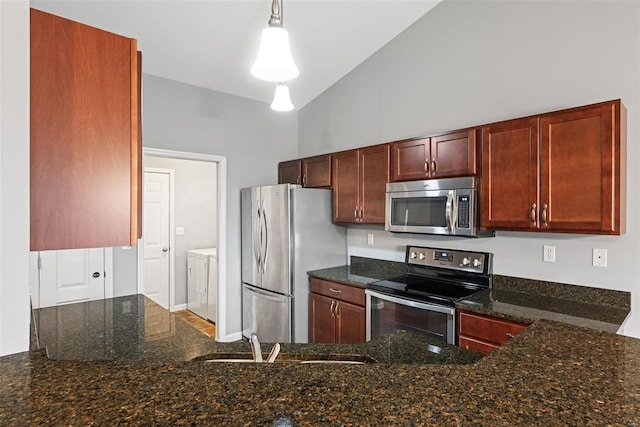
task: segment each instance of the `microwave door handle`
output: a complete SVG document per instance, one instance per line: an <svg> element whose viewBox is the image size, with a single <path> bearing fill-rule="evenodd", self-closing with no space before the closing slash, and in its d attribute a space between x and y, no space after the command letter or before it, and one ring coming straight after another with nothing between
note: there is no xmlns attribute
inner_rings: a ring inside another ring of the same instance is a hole
<svg viewBox="0 0 640 427"><path fill-rule="evenodd" d="M453 234L455 227L455 221L454 214L457 217L454 213L455 208L454 204L455 198L455 191L451 190L448 192L445 212L446 222L447 227Z"/></svg>

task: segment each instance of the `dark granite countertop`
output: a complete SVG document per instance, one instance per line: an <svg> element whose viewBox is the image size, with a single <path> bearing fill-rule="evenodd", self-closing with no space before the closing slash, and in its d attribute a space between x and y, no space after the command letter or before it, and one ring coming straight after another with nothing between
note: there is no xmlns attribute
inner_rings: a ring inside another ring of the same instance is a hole
<svg viewBox="0 0 640 427"><path fill-rule="evenodd" d="M0 358L0 425L42 424L47 425L286 425L287 421L295 425L529 425L552 426L579 425L640 425L640 340L594 330L543 320L537 322L494 352L474 364L464 365L401 364L331 365L269 364L225 364L165 361L53 361L36 352Z"/></svg>
<svg viewBox="0 0 640 427"><path fill-rule="evenodd" d="M542 319L558 321L564 323L615 333L630 313L630 293L626 292L518 278L506 276L494 276L494 289L481 292L457 302L456 308L491 316L529 324Z"/></svg>
<svg viewBox="0 0 640 427"><path fill-rule="evenodd" d="M309 276L321 279L354 286L366 288L368 284L376 281L383 280L402 275L406 272L406 266L404 263L380 260L351 256L351 265L347 265L330 268L308 271Z"/></svg>

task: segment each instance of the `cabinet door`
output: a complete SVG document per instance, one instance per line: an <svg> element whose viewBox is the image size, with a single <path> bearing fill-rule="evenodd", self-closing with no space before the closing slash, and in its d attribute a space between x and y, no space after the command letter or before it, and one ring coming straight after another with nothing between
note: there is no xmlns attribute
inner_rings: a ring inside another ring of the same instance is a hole
<svg viewBox="0 0 640 427"><path fill-rule="evenodd" d="M425 179L428 177L430 152L430 138L419 139L402 141L398 141L391 144L391 150L392 178L393 182L416 180Z"/></svg>
<svg viewBox="0 0 640 427"><path fill-rule="evenodd" d="M138 74L136 41L36 10L31 8L31 27L30 171L31 250L124 246L136 245L138 233L138 140Z"/></svg>
<svg viewBox="0 0 640 427"><path fill-rule="evenodd" d="M525 118L488 125L482 128L482 156L481 205L481 216L480 221L482 229L527 230L536 228L538 216L538 175L539 135L537 118Z"/></svg>
<svg viewBox="0 0 640 427"><path fill-rule="evenodd" d="M291 160L293 161L280 162L278 166L278 184L284 184L288 183L293 184L301 184L301 160Z"/></svg>
<svg viewBox="0 0 640 427"><path fill-rule="evenodd" d="M331 155L323 155L310 158L302 159L303 182L302 182L305 187L331 187Z"/></svg>
<svg viewBox="0 0 640 427"><path fill-rule="evenodd" d="M574 111L549 114L542 117L542 150L540 199L541 209L540 228L544 230L612 234L620 234L620 103L618 101Z"/></svg>
<svg viewBox="0 0 640 427"><path fill-rule="evenodd" d="M464 176L475 175L477 171L476 154L477 147L476 142L476 129L444 135L431 138L431 147L430 176L436 178Z"/></svg>
<svg viewBox="0 0 640 427"><path fill-rule="evenodd" d="M333 196L334 222L339 223L356 223L358 218L358 208L359 204L358 195L359 184L358 183L358 150L351 150L349 151L337 153L333 155L333 165L332 169L333 181Z"/></svg>
<svg viewBox="0 0 640 427"><path fill-rule="evenodd" d="M366 341L366 312L364 307L340 301L336 301L336 305L335 312L337 313L336 322L337 343L342 344L349 344L362 343Z"/></svg>
<svg viewBox="0 0 640 427"><path fill-rule="evenodd" d="M371 224L384 224L385 217L386 185L390 178L390 148L388 144L369 147L359 150L360 188L360 222Z"/></svg>
<svg viewBox="0 0 640 427"><path fill-rule="evenodd" d="M336 325L335 318L332 311L335 306L335 300L316 294L310 293L311 303L310 335L312 343L336 343Z"/></svg>

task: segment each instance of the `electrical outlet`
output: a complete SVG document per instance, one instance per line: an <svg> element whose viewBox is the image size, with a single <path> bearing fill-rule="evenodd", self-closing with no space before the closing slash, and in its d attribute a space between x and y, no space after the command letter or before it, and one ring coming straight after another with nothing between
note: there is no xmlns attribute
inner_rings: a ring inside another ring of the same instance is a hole
<svg viewBox="0 0 640 427"><path fill-rule="evenodd" d="M370 233L368 233L367 237L367 241L368 245L374 245L374 234Z"/></svg>
<svg viewBox="0 0 640 427"><path fill-rule="evenodd" d="M592 265L598 267L607 267L607 251L608 250L604 249L593 248L592 261Z"/></svg>
<svg viewBox="0 0 640 427"><path fill-rule="evenodd" d="M546 262L555 262L555 246L545 245L543 247L543 261Z"/></svg>
<svg viewBox="0 0 640 427"><path fill-rule="evenodd" d="M183 227L176 227L176 231L175 234L178 235L184 235L185 233L185 228Z"/></svg>

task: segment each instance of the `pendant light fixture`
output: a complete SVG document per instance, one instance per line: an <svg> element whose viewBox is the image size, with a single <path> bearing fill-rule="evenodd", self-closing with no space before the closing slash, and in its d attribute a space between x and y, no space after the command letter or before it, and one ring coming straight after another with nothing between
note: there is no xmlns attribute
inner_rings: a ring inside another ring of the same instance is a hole
<svg viewBox="0 0 640 427"><path fill-rule="evenodd" d="M271 109L276 111L285 112L293 110L294 106L291 101L289 89L283 81L276 87L274 99L271 105Z"/></svg>
<svg viewBox="0 0 640 427"><path fill-rule="evenodd" d="M262 32L261 42L257 58L251 70L251 74L255 77L259 79L271 82L284 82L295 78L300 74L294 62L290 49L288 32L283 28L282 17L282 9L281 0L272 0L271 16L269 22L269 27L265 28Z"/></svg>

